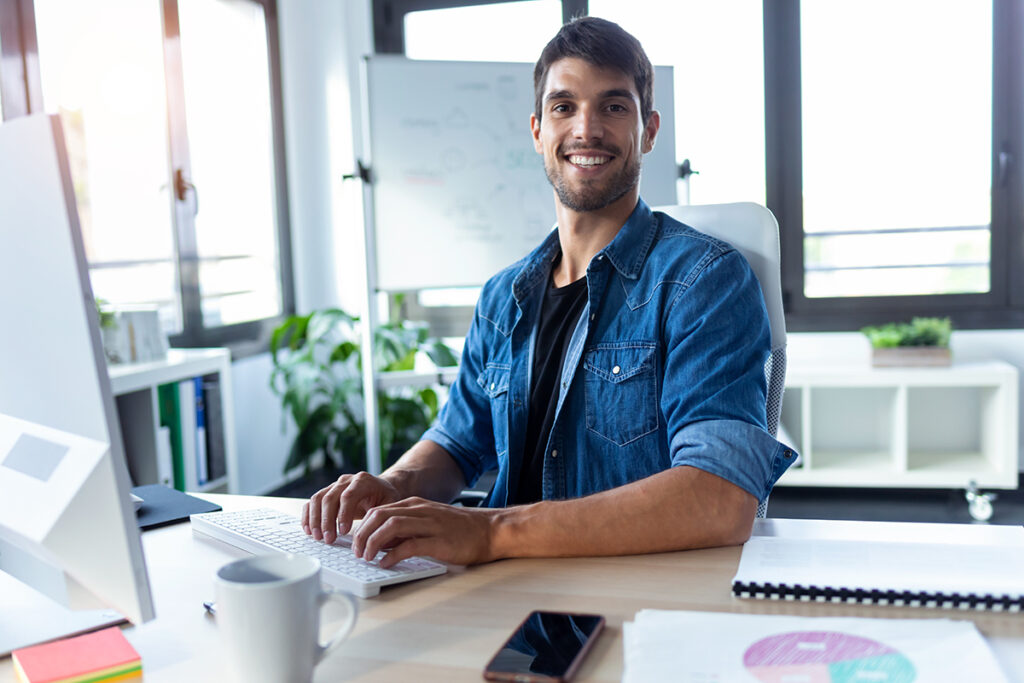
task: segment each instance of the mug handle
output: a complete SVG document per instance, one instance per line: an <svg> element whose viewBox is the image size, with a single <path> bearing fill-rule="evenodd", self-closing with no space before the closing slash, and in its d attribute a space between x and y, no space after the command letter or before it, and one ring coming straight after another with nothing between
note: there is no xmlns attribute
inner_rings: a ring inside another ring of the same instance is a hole
<svg viewBox="0 0 1024 683"><path fill-rule="evenodd" d="M344 591L331 589L321 591L318 598L319 605L321 609L328 601L333 600L346 603L350 609L349 618L333 637L326 645L318 641L316 649L315 664L319 663L325 656L343 642L352 630L356 622L359 611L358 602L354 596Z"/></svg>

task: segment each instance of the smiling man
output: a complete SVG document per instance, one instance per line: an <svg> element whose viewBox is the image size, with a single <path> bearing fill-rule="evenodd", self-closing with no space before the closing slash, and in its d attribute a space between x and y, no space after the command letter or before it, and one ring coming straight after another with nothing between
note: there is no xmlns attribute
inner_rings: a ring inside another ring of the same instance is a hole
<svg viewBox="0 0 1024 683"><path fill-rule="evenodd" d="M770 332L760 288L748 264L735 249L650 209L638 196L642 158L655 144L661 118L653 108L653 69L639 42L613 22L583 17L564 26L545 48L534 70L535 109L530 122L534 142L554 191L558 227L532 254L493 277L483 288L465 344L459 376L436 423L412 449L382 475L346 475L313 496L301 515L305 532L328 542L349 531L355 518L364 520L352 537L355 554L369 559L388 548L383 567L417 554L466 565L508 557L632 554L743 543L749 536L758 505L788 465L784 447L766 432L764 364L770 352ZM463 508L446 503L486 471L497 471L496 482L483 508Z"/></svg>

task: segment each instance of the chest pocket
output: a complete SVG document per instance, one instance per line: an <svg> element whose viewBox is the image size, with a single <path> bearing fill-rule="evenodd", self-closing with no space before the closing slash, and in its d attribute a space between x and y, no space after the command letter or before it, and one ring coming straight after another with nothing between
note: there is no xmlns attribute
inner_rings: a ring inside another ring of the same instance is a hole
<svg viewBox="0 0 1024 683"><path fill-rule="evenodd" d="M494 363L487 365L477 378L477 383L488 397L490 402L496 454L501 457L507 453L508 447L509 414L508 399L510 365Z"/></svg>
<svg viewBox="0 0 1024 683"><path fill-rule="evenodd" d="M618 445L625 445L659 429L659 412L657 399L656 344L649 342L616 342L600 344L586 352L584 362L585 380L586 424L589 430Z"/></svg>

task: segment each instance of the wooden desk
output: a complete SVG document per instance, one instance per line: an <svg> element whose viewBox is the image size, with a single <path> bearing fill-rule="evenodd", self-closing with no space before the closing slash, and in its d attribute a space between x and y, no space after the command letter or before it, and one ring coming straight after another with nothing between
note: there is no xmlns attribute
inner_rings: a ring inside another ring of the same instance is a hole
<svg viewBox="0 0 1024 683"><path fill-rule="evenodd" d="M973 620L989 641L1010 680L1024 683L1024 614L966 612L912 608L811 604L735 599L729 589L740 556L740 547L629 557L503 561L383 590L380 596L362 601L361 617L351 637L316 669L315 681L480 681L484 665L518 623L532 608L605 614L608 627L583 665L577 681L620 681L622 672L622 624L644 608L721 611L756 614L914 618L943 617ZM201 602L213 599L213 575L219 566L245 553L192 532L187 523L146 532L143 537L158 619L138 627L126 627L125 634L142 656L147 683L216 681L224 677L215 620L205 615ZM204 495L230 510L267 506L297 515L302 500L218 495ZM0 660L0 683L14 680L10 658ZM342 614L325 609L325 634ZM839 525L849 522L820 522Z"/></svg>

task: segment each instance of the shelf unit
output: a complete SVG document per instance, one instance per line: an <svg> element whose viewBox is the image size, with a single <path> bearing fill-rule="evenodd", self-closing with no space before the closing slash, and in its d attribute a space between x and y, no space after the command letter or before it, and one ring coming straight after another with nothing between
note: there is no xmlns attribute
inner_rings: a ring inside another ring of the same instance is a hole
<svg viewBox="0 0 1024 683"><path fill-rule="evenodd" d="M1015 489L1018 484L1018 371L1013 365L999 361L926 368L868 368L856 366L795 366L788 370L781 420L782 429L802 458L780 480L778 485L919 488L967 488L972 481L982 488Z"/></svg>
<svg viewBox="0 0 1024 683"><path fill-rule="evenodd" d="M160 482L160 419L158 386L177 383L197 377L219 376L220 390L220 410L224 440L226 475L189 489L201 491L225 490L229 493L239 493L239 473L233 411L230 352L224 348L204 349L170 349L165 359L152 362L110 365L109 373L118 411L129 469L135 485L151 484ZM182 423L188 425L189 419L183 416Z"/></svg>

